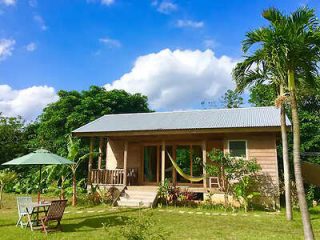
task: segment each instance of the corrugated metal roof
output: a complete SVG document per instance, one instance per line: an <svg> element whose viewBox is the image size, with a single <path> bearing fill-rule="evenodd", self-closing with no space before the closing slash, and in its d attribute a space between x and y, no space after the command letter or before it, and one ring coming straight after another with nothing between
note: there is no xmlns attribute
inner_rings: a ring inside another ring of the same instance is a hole
<svg viewBox="0 0 320 240"><path fill-rule="evenodd" d="M274 107L253 107L251 108L219 109L185 111L165 112L144 113L122 114L114 114L106 115L75 130L73 133L108 132L138 131L159 130L177 130L200 129L242 128L255 127L276 127L280 126L280 110ZM287 125L291 125L289 120L287 118Z"/></svg>

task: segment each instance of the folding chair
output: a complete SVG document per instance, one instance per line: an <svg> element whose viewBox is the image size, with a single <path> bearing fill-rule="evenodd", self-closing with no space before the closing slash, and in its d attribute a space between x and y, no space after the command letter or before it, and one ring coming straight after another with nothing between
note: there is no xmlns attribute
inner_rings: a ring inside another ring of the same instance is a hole
<svg viewBox="0 0 320 240"><path fill-rule="evenodd" d="M49 226L49 224L51 221L55 221L57 222L56 229L59 228L61 229L60 223L63 216L64 212L67 202L67 200L54 200L53 202L52 200L50 207L49 205L48 211L46 216L40 219L43 231L47 234Z"/></svg>
<svg viewBox="0 0 320 240"><path fill-rule="evenodd" d="M28 212L28 211L32 210L32 197L28 196L24 196L26 197L17 197L17 202L18 214L19 218L16 225L17 226L20 224L21 227L27 226L29 223L32 230L32 225L31 218ZM23 218L26 217L27 217L27 222L23 222Z"/></svg>

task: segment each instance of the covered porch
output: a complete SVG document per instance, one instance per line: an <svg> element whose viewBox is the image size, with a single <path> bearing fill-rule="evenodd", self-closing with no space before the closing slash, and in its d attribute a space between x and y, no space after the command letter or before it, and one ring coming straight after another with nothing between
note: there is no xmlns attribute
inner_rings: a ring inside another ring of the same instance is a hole
<svg viewBox="0 0 320 240"><path fill-rule="evenodd" d="M207 152L215 148L224 149L224 138L222 134L167 134L155 133L151 135L138 135L132 136L128 135L98 136L90 136L90 157L88 167L88 185L121 186L156 186L168 179L171 184L182 187L187 187L190 191L201 192L205 192L208 186L208 178L200 182L193 182L180 176L172 164L169 158L169 154L182 170L188 175L198 177L206 174L205 166L207 161ZM97 152L97 146L99 154L95 159L93 152Z"/></svg>

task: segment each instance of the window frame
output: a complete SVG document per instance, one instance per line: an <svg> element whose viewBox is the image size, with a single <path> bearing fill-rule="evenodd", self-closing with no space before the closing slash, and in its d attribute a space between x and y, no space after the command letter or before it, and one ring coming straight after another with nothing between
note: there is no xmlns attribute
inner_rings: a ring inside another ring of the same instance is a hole
<svg viewBox="0 0 320 240"><path fill-rule="evenodd" d="M230 154L230 142L237 142L242 141L240 142L245 142L245 148L246 156L243 157L244 159L248 159L248 140L244 139L229 139L231 140L227 140L228 150L228 154ZM238 159L242 157L240 156L236 156L232 158L238 158Z"/></svg>

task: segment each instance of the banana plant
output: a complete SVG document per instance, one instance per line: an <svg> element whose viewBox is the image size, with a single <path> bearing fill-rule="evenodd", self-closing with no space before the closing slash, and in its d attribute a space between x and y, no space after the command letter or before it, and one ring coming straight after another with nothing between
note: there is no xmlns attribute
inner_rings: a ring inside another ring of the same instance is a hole
<svg viewBox="0 0 320 240"><path fill-rule="evenodd" d="M0 171L0 209L2 208L3 202L2 203L3 196L3 192L5 185L13 181L17 176L15 172L6 170L2 170L4 171Z"/></svg>
<svg viewBox="0 0 320 240"><path fill-rule="evenodd" d="M85 159L90 155L89 153L84 155L80 157L77 155L79 155L80 147L80 140L78 139L74 140L71 135L68 135L68 142L67 144L68 154L67 158L75 163L69 166L67 166L71 169L72 175L72 206L76 206L77 204L77 189L76 176L76 172L81 162Z"/></svg>

